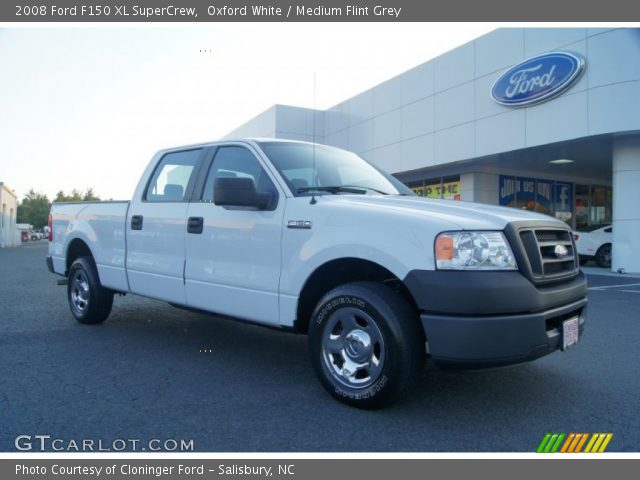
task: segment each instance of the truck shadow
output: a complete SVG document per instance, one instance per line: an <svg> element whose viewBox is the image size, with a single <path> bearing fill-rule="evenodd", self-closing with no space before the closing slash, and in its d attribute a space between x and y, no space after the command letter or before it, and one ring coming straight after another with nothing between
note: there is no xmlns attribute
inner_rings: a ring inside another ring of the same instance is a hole
<svg viewBox="0 0 640 480"><path fill-rule="evenodd" d="M235 321L230 319L176 309L163 303L145 299L135 299L135 305L115 306L113 316L104 326L127 343L143 343L146 350L157 349L163 351L163 361L179 362L180 368L190 370L189 378L195 381L202 380L201 376L213 374L227 382L243 382L248 388L252 383L277 385L279 390L286 389L293 395L334 406L336 402L327 395L317 381L309 361L306 336L293 334ZM450 416L476 409L498 408L509 410L519 403L528 404L534 395L540 402L557 397L560 384L566 386L568 380L545 364L533 363L492 370L458 371L437 368L428 358L422 377L414 391L403 401L385 412L416 412L416 410L446 410ZM142 309L138 302L143 302L147 305ZM337 408L352 409L338 404Z"/></svg>

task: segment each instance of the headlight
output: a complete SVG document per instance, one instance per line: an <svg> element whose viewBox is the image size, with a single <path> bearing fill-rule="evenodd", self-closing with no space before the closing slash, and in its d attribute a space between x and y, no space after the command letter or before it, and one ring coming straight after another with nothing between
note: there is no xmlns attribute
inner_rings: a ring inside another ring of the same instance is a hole
<svg viewBox="0 0 640 480"><path fill-rule="evenodd" d="M496 231L461 231L457 232L444 232L438 235L435 242L435 259L437 269L446 270L517 270L517 265L511 249L502 232Z"/></svg>

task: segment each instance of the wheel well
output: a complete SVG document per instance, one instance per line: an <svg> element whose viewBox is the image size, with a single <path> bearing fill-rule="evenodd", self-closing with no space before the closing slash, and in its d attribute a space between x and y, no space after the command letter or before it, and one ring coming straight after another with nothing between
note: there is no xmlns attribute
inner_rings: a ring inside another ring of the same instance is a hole
<svg viewBox="0 0 640 480"><path fill-rule="evenodd" d="M296 318L294 325L295 330L301 333L307 333L309 321L313 310L322 297L333 288L346 283L358 281L374 281L384 283L402 295L413 307L417 309L415 301L409 291L400 279L387 269L371 261L355 258L342 258L327 262L316 269L307 279L299 296Z"/></svg>
<svg viewBox="0 0 640 480"><path fill-rule="evenodd" d="M75 239L71 241L67 250L66 263L66 271L65 273L69 271L69 269L75 260L80 257L87 256L93 258L92 253L88 246L83 240L79 239Z"/></svg>

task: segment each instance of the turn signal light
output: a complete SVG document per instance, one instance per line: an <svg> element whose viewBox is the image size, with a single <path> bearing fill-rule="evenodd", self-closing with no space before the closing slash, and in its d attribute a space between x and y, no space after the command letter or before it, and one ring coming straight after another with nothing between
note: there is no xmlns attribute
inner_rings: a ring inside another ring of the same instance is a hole
<svg viewBox="0 0 640 480"><path fill-rule="evenodd" d="M436 260L450 260L453 258L454 242L453 238L445 235L441 235L437 237L435 247Z"/></svg>

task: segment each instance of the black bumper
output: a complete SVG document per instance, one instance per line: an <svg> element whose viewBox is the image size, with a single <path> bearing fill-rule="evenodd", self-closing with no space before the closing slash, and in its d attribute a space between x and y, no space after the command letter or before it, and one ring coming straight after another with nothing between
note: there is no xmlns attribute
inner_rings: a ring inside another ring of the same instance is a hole
<svg viewBox="0 0 640 480"><path fill-rule="evenodd" d="M518 272L412 271L404 281L412 294L421 312L420 316L429 345L429 350L435 363L462 368L478 368L499 366L529 361L550 353L562 347L562 321L578 316L581 335L586 321L586 279L582 272L570 280L552 285L536 286Z"/></svg>
<svg viewBox="0 0 640 480"><path fill-rule="evenodd" d="M54 271L52 257L49 255L47 255L46 260L47 267L50 273L57 273Z"/></svg>

